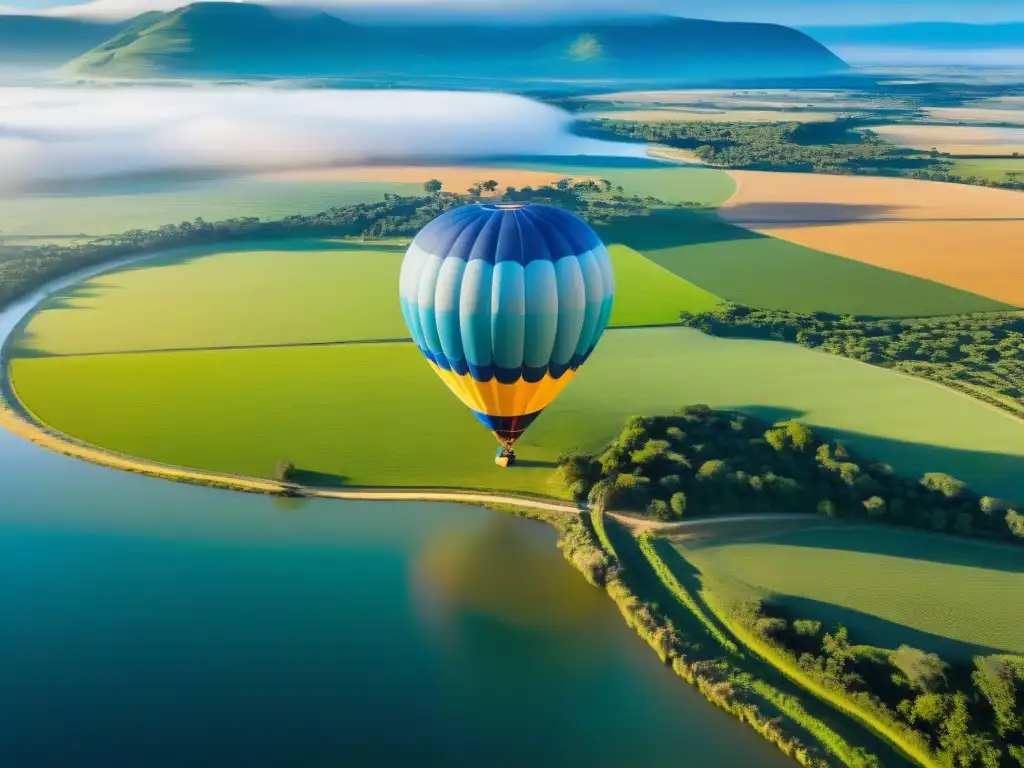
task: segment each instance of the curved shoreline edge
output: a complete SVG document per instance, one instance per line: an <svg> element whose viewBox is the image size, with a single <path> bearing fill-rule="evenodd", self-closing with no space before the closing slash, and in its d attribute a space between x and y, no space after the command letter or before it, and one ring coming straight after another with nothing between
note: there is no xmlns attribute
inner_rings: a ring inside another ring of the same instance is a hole
<svg viewBox="0 0 1024 768"><path fill-rule="evenodd" d="M572 503L513 495L473 491L379 488L354 488L350 490L339 490L300 485L249 476L220 473L165 464L119 453L80 441L51 428L37 420L18 400L11 381L5 369L0 401L0 426L21 438L57 453L111 468L167 480L230 490L271 495L358 500L417 501L452 502L484 504L505 504L540 511L579 515L579 508Z"/></svg>

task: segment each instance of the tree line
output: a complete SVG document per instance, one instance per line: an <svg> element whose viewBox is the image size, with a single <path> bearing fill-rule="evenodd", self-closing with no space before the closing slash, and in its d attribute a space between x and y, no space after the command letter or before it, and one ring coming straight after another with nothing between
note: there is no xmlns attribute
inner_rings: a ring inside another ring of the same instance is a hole
<svg viewBox="0 0 1024 768"><path fill-rule="evenodd" d="M890 465L856 455L842 442L822 439L807 426L795 420L772 423L744 414L697 405L682 408L671 416L631 417L618 437L600 453L593 455L573 451L559 458L558 474L574 498L604 509L635 511L664 521L744 510L750 512L803 512L832 517L854 518L976 537L1024 542L1024 508L1011 501L979 494L959 480L941 472L929 472L918 478L901 477Z"/></svg>
<svg viewBox="0 0 1024 768"><path fill-rule="evenodd" d="M752 601L733 607L734 616L763 640L785 656L805 674L831 690L838 691L927 747L949 766L995 768L1024 765L1024 656L1004 654L974 657L972 664L949 664L937 655L904 645L894 650L854 643L847 629L840 625L825 633L819 620L793 617L780 604Z"/></svg>
<svg viewBox="0 0 1024 768"><path fill-rule="evenodd" d="M1016 414L1024 415L1024 315L1009 312L907 319L861 318L824 313L805 314L786 311L757 309L727 303L707 312L696 314L681 312L681 323L715 336L781 340L935 380Z"/></svg>
<svg viewBox="0 0 1024 768"><path fill-rule="evenodd" d="M871 121L853 117L813 123L785 122L759 123L698 121L686 122L656 122L613 120L588 121L579 131L585 135L607 138L626 138L658 143L691 151L702 161L719 167L781 171L894 176L1024 190L1024 180L1017 178L991 180L973 175L965 176L956 173L953 159L935 150L929 152L899 147L885 141L870 130Z"/></svg>
<svg viewBox="0 0 1024 768"><path fill-rule="evenodd" d="M425 196L402 196L386 193L381 201L336 207L312 214L295 214L272 220L263 220L257 217L238 217L210 222L203 219L167 224L151 230L138 229L70 245L49 244L36 246L0 245L0 307L55 278L89 266L121 258L189 246L213 245L226 242L295 237L356 237L364 239L413 236L432 219L450 209L474 201L472 196L441 191L440 182L430 180ZM667 205L657 198L626 195L622 189L590 181L576 182L565 178L552 186L515 188L507 187L501 199L557 205L572 211L594 224L606 223L614 218L647 215L652 207Z"/></svg>

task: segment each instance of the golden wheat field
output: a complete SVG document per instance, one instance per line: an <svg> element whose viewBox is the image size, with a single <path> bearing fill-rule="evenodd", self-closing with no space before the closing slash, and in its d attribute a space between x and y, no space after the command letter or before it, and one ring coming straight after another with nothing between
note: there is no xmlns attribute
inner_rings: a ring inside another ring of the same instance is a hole
<svg viewBox="0 0 1024 768"><path fill-rule="evenodd" d="M940 282L1016 306L1024 306L1024 260L1020 246L1024 241L1024 194L1015 191L908 179L746 171L730 172L738 187L720 212L730 222L782 239L855 260Z"/></svg>
<svg viewBox="0 0 1024 768"><path fill-rule="evenodd" d="M967 126L953 125L890 125L871 128L879 137L894 144L922 150L936 149L941 152L957 155L1011 155L1016 152L1024 154L1024 128Z"/></svg>
<svg viewBox="0 0 1024 768"><path fill-rule="evenodd" d="M997 106L989 107L945 107L927 108L925 111L932 120L955 123L1005 123L1015 125L1024 125L1024 105L1015 107L1009 104L1001 107Z"/></svg>

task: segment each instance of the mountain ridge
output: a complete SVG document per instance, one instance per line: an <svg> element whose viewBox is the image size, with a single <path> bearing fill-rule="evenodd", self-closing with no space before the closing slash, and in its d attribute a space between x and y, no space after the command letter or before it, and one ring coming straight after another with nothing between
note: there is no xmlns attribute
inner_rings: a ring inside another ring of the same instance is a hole
<svg viewBox="0 0 1024 768"><path fill-rule="evenodd" d="M904 22L889 24L799 27L799 29L825 45L901 45L906 46L956 49L994 47L1024 48L1024 22L971 23L961 22Z"/></svg>
<svg viewBox="0 0 1024 768"><path fill-rule="evenodd" d="M340 78L494 78L512 80L609 80L693 83L751 79L816 77L847 69L845 62L803 32L782 25L740 22L723 22L665 16L556 21L543 24L458 22L370 25L353 23L326 12L311 9L284 11L256 4L231 2L198 2L164 13L152 13L121 23L106 37L64 62L63 75L86 79L335 77ZM0 40L5 24L0 16Z"/></svg>

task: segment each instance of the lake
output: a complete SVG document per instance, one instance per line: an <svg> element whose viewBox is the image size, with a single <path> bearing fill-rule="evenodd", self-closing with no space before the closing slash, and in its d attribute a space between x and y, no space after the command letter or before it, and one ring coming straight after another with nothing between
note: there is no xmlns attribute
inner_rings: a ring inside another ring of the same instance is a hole
<svg viewBox="0 0 1024 768"><path fill-rule="evenodd" d="M54 454L0 430L0 766L336 765L340 764L649 765L783 766L792 763L749 729L711 705L660 663L652 651L626 627L611 601L562 561L548 525L466 505L282 499L182 485L125 473ZM39 294L0 313L1 339Z"/></svg>

